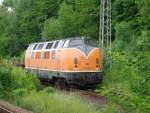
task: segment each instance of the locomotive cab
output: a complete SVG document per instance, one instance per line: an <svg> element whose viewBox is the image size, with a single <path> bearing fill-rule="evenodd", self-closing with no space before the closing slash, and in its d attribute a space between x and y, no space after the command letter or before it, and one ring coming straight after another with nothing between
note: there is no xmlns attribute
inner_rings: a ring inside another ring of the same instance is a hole
<svg viewBox="0 0 150 113"><path fill-rule="evenodd" d="M69 71L71 71L71 73L67 73L68 75L68 83L79 85L86 85L99 84L102 79L102 67L103 69L102 62L102 57L101 50L98 48L88 43L88 41L82 38L75 38L77 39L66 40L67 44L64 46L68 46L66 47L74 49L74 51L68 51L67 60L68 58L68 64L66 64L68 67Z"/></svg>

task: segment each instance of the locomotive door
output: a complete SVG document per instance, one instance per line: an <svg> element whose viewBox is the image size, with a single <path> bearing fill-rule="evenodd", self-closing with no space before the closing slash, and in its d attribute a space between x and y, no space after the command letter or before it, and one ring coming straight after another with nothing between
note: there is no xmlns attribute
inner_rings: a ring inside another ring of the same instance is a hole
<svg viewBox="0 0 150 113"><path fill-rule="evenodd" d="M60 72L60 50L58 50L57 55L57 71Z"/></svg>

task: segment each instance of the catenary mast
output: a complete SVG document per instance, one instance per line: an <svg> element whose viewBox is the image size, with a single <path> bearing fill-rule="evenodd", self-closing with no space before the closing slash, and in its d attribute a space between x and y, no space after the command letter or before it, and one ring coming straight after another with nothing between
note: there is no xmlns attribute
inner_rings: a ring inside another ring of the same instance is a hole
<svg viewBox="0 0 150 113"><path fill-rule="evenodd" d="M104 55L106 56L106 60L109 65L111 66L111 51L112 53L111 44L112 46L111 41L112 41L111 38L111 0L101 0L100 11L100 22L99 37L99 44L102 50L103 54Z"/></svg>

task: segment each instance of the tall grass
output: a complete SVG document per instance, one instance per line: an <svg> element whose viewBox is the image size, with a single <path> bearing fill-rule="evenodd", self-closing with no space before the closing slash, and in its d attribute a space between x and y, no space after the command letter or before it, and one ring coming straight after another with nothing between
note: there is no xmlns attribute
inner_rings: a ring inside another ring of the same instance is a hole
<svg viewBox="0 0 150 113"><path fill-rule="evenodd" d="M74 96L65 95L59 92L52 93L48 93L44 91L39 91L41 92L34 92L28 95L27 95L20 99L19 100L18 104L23 107L27 109L29 109L37 113L100 113L100 111L96 110L96 108L91 104L89 104L85 102L79 98L78 98Z"/></svg>
<svg viewBox="0 0 150 113"><path fill-rule="evenodd" d="M27 73L21 68L16 67L10 64L6 61L5 63L0 64L0 98L11 102L17 105L32 111L36 113L108 113L116 113L116 110L114 106L105 106L102 108L97 108L91 103L87 102L80 97L79 96L71 95L67 95L63 93L57 91L53 88L47 88L41 91L39 91L37 90L39 83L38 79L36 78L35 74L31 73Z"/></svg>
<svg viewBox="0 0 150 113"><path fill-rule="evenodd" d="M94 105L94 104L83 101L81 97L76 96L72 95L67 95L57 91L55 92L50 92L43 90L45 91L35 92L34 92L21 98L20 100L20 97L17 101L18 105L27 109L29 109L35 112L36 113L117 113L116 106L105 106L102 108L96 108Z"/></svg>

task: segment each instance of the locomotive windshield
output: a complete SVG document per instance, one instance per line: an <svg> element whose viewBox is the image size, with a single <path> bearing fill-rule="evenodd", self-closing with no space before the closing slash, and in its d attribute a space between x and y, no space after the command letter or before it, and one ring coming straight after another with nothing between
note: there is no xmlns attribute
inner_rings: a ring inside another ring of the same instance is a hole
<svg viewBox="0 0 150 113"><path fill-rule="evenodd" d="M73 39L75 40L71 40L69 44L70 48L71 47L81 46L84 45L84 40L80 39Z"/></svg>
<svg viewBox="0 0 150 113"><path fill-rule="evenodd" d="M97 41L96 41L92 39L73 39L75 40L70 40L69 45L69 47L74 47L79 46L88 45L93 47L97 47L98 45Z"/></svg>
<svg viewBox="0 0 150 113"><path fill-rule="evenodd" d="M96 40L92 39L87 39L83 41L85 42L84 43L87 45L94 47L98 47L98 42Z"/></svg>

